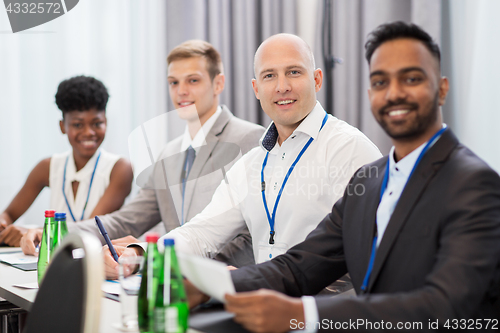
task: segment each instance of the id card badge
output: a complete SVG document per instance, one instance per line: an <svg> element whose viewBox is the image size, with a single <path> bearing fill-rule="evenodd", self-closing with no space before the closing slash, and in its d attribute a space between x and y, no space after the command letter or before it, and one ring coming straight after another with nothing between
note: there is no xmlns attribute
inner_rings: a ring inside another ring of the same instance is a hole
<svg viewBox="0 0 500 333"><path fill-rule="evenodd" d="M258 255L258 263L260 263L268 261L278 256L279 255L284 254L288 249L288 248L287 244L283 243L267 244L263 241L259 242Z"/></svg>

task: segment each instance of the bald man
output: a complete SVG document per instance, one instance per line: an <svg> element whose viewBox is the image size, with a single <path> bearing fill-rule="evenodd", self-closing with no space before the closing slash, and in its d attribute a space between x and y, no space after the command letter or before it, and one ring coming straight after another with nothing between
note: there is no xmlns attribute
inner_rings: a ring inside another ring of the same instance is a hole
<svg viewBox="0 0 500 333"><path fill-rule="evenodd" d="M254 62L255 77L252 81L254 92L264 111L273 120L260 141L260 145L243 156L227 173L228 184L222 183L215 192L210 204L200 213L183 226L175 229L164 236L175 238L177 251L212 257L228 242L247 226L252 236L254 256L258 264L284 253L291 247L303 241L329 211L334 203L342 196L348 181L358 168L381 157L379 150L367 137L354 127L326 113L316 98L316 93L321 89L323 77L321 69L316 69L313 55L309 46L297 36L288 34L279 34L266 39L256 51ZM117 265L109 255L107 262L111 265Z"/></svg>

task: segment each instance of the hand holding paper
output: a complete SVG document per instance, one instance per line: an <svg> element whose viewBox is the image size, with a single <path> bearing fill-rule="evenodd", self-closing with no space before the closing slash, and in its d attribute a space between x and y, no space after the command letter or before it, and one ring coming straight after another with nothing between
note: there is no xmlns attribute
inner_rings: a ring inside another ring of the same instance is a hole
<svg viewBox="0 0 500 333"><path fill-rule="evenodd" d="M201 257L178 253L179 263L182 274L197 288L202 292L224 303L225 303L225 294L234 294L235 290L230 273L225 264L209 259Z"/></svg>

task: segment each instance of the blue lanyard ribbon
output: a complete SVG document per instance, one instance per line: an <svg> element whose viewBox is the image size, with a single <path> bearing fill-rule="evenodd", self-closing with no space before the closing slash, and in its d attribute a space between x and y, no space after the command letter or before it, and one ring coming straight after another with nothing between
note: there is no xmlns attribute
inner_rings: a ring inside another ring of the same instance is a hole
<svg viewBox="0 0 500 333"><path fill-rule="evenodd" d="M71 216L72 217L74 222L76 222L77 221L74 216L66 195L65 190L66 173L69 156L68 156L66 160L64 168L63 181L62 190L65 201ZM101 152L99 152L99 154L96 160L94 168L92 174L90 182L87 196L80 220L83 220L85 211L87 206L90 194L90 192L94 177L98 162L100 158L101 154Z"/></svg>
<svg viewBox="0 0 500 333"><path fill-rule="evenodd" d="M377 247L376 247L378 235L375 235L373 240L371 254L369 263L366 274L363 281L361 288L362 291L366 291L372 271L376 253ZM417 159L407 180L405 187L424 155L430 147L433 142L445 131L446 127L444 127L434 134L424 147ZM390 156L388 156L387 164L380 192L379 205L381 201L387 187L389 178Z"/></svg>
<svg viewBox="0 0 500 333"><path fill-rule="evenodd" d="M277 197L274 206L273 211L271 216L268 208L267 201L265 195L265 191L264 170L267 164L269 152L267 152L262 166L261 175L262 195L264 206L266 211L267 217L270 227L270 235L269 244L274 244L274 237L275 233L274 229L276 212L279 201L280 201L283 190L291 173L298 162L313 140L312 136L302 149L295 160L292 164L287 173L285 177ZM328 118L328 114L325 114L322 123L320 130L323 128Z"/></svg>

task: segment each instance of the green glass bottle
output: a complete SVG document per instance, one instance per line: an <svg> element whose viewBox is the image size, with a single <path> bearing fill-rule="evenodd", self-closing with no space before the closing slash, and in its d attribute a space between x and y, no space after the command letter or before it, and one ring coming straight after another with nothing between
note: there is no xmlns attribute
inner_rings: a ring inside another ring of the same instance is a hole
<svg viewBox="0 0 500 333"><path fill-rule="evenodd" d="M189 308L188 304L182 276L175 251L174 243L174 239L164 239L164 243L165 247L163 259L163 265L159 273L159 286L156 301L154 315L154 333L183 333L187 331L188 327Z"/></svg>
<svg viewBox="0 0 500 333"><path fill-rule="evenodd" d="M67 235L68 231L66 221L66 213L60 213L56 212L55 215L55 225L54 236L52 240L51 256L52 256L57 247L61 244L63 238Z"/></svg>
<svg viewBox="0 0 500 333"><path fill-rule="evenodd" d="M147 249L144 255L144 265L142 275L141 283L138 296L138 323L140 332L153 333L154 322L153 321L153 316L157 293L159 282L158 272L161 268L163 263L163 258L157 249L158 234L153 233L146 236L147 245Z"/></svg>
<svg viewBox="0 0 500 333"><path fill-rule="evenodd" d="M37 267L37 271L38 283L40 287L44 275L47 268L50 262L52 245L52 241L54 233L55 225L55 218L54 220L55 210L45 210L45 219L43 231L41 241L39 245L39 250Z"/></svg>

